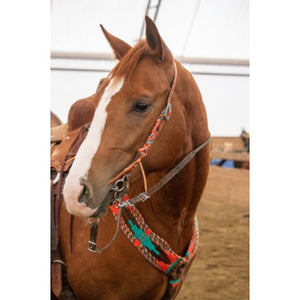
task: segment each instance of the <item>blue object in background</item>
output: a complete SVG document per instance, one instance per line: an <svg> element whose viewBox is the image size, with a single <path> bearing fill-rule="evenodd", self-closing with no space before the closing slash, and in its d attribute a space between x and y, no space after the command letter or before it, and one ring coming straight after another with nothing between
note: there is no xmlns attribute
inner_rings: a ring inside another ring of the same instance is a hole
<svg viewBox="0 0 300 300"><path fill-rule="evenodd" d="M221 167L228 168L234 168L234 162L231 160L227 160L225 161L224 161L222 165L221 166ZM211 161L211 165L219 165L219 163L223 160L219 159L215 159Z"/></svg>

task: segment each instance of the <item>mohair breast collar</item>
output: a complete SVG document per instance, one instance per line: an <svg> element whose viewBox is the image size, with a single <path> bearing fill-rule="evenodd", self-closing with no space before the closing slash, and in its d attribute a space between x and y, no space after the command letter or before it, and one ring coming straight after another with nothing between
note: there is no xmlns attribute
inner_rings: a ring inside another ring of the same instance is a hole
<svg viewBox="0 0 300 300"><path fill-rule="evenodd" d="M185 266L191 261L195 254L198 245L199 237L198 225L197 218L195 217L193 229L193 234L184 257L175 253L170 247L167 242L151 230L145 221L138 209L134 206L129 206L125 209L120 210L119 205L110 205L110 209L117 221L120 216L120 227L124 233L131 242L144 257L150 263L159 270L169 276L169 284L175 289L180 281L180 278ZM126 201L130 198L126 195L122 201Z"/></svg>

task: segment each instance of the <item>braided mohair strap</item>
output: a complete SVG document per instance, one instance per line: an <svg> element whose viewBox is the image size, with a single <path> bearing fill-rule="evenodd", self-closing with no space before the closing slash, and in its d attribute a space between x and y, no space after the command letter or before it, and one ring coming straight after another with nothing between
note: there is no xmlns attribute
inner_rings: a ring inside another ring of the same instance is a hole
<svg viewBox="0 0 300 300"><path fill-rule="evenodd" d="M161 113L156 121L152 130L150 134L147 139L146 143L140 148L138 149L138 153L136 159L143 159L147 154L149 149L153 143L158 134L162 128L165 121L168 121L170 117L172 108L171 107L171 99L174 93L176 85L177 79L177 68L175 60L174 63L174 75L170 91L168 95L166 107L165 108Z"/></svg>
<svg viewBox="0 0 300 300"><path fill-rule="evenodd" d="M199 239L198 224L196 217L195 219L193 229L193 234L187 250L185 256L180 256L174 252L165 240L152 231L146 223L142 215L135 206L123 208L121 216L121 228L124 233L131 242L146 259L154 266L162 272L168 275L170 279L169 283L174 289L180 281L181 274L184 268L191 260L195 254L198 244ZM119 219L120 209L117 205L111 205L110 208L116 220ZM125 196L122 201L127 201L129 196Z"/></svg>
<svg viewBox="0 0 300 300"><path fill-rule="evenodd" d="M148 153L149 148L150 148L160 131L163 126L165 120L169 120L171 113L171 103L168 102L167 106L166 107L161 113L156 121L152 130L149 136L148 137L146 142L142 147L138 149L138 153L136 157L136 159L142 160Z"/></svg>

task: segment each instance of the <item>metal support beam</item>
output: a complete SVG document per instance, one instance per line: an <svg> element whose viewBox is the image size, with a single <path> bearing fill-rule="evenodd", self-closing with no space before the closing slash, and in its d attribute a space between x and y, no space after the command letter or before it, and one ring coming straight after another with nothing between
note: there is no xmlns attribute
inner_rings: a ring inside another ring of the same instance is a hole
<svg viewBox="0 0 300 300"><path fill-rule="evenodd" d="M162 0L148 0L148 3L146 8L145 15L147 15L152 18L155 23L157 18L157 17L160 6ZM145 25L145 21L144 19L140 34L140 38L142 38L144 30Z"/></svg>
<svg viewBox="0 0 300 300"><path fill-rule="evenodd" d="M249 59L235 59L209 58L191 57L177 56L176 58L182 63L194 64L217 65L224 65L245 66L249 66ZM73 59L78 60L82 59L83 60L114 60L113 54L102 53L82 52L60 51L51 51L51 59Z"/></svg>
<svg viewBox="0 0 300 300"><path fill-rule="evenodd" d="M78 68L52 67L49 69L52 71L59 71L86 72L94 72L107 73L107 74L111 71L107 69L94 69ZM210 72L194 71L189 72L194 75L200 75L219 76L224 76L243 77L249 77L249 74L239 73L228 73L222 72L224 73L216 72Z"/></svg>

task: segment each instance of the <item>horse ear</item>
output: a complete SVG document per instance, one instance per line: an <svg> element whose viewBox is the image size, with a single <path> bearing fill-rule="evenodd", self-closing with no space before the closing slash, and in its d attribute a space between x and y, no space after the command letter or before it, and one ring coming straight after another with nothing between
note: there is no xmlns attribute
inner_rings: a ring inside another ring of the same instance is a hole
<svg viewBox="0 0 300 300"><path fill-rule="evenodd" d="M156 58L159 62L173 57L171 52L166 45L162 39L154 22L147 16L145 16L146 26L146 40L148 45L152 51L152 53Z"/></svg>
<svg viewBox="0 0 300 300"><path fill-rule="evenodd" d="M131 47L131 46L122 40L118 38L107 32L107 31L100 23L100 26L107 40L113 49L117 59L120 60Z"/></svg>

